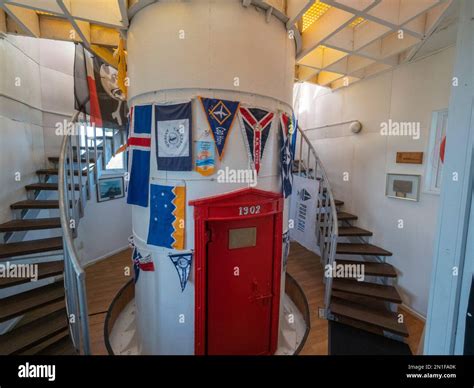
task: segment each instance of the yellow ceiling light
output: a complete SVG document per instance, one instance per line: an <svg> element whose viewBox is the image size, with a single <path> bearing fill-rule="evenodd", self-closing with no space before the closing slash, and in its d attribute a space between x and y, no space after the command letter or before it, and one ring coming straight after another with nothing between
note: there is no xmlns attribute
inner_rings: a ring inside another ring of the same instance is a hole
<svg viewBox="0 0 474 388"><path fill-rule="evenodd" d="M320 1L316 1L304 14L302 20L302 33L321 17L326 13L331 6L324 3Z"/></svg>
<svg viewBox="0 0 474 388"><path fill-rule="evenodd" d="M366 21L363 17L359 17L355 19L349 26L349 27L354 28L362 23Z"/></svg>

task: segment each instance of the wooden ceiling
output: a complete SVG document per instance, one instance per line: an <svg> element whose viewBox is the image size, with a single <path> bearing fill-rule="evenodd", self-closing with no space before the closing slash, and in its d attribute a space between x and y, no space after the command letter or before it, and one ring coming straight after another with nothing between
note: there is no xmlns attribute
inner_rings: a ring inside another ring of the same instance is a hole
<svg viewBox="0 0 474 388"><path fill-rule="evenodd" d="M297 65L295 71L295 80L309 82L335 89L346 86L365 78L394 67L413 58L418 48L436 29L454 0L252 0L241 0L244 7L254 6L264 9L268 17L274 15L286 23L287 29L294 29L297 35ZM138 10L158 0L0 0L0 32L52 39L81 42L111 64L117 64L112 52L118 45L120 33L127 30L130 19Z"/></svg>

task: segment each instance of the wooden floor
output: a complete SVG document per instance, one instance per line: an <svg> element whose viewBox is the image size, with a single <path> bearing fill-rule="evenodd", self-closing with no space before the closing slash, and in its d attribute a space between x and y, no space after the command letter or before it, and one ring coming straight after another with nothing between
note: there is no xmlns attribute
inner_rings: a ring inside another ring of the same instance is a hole
<svg viewBox="0 0 474 388"><path fill-rule="evenodd" d="M86 275L88 299L92 355L107 355L103 335L105 318L107 309L118 291L133 275L133 270L131 266L131 250L125 250L105 260L90 266L86 270ZM318 318L318 308L323 306L324 286L323 281L323 268L319 261L319 257L296 243L292 243L287 270L296 280L305 292L309 305L311 316L311 329L306 343L301 352L302 355L328 355L328 325L326 320ZM423 321L404 310L409 334L408 344L415 355L421 337L424 325ZM127 267L129 276L125 276Z"/></svg>
<svg viewBox="0 0 474 388"><path fill-rule="evenodd" d="M328 327L327 320L319 319L318 314L318 308L324 306L324 299L323 268L317 255L296 243L292 243L291 246L287 270L300 285L305 293L309 304L311 320L311 329L306 343L301 352L302 355L328 355ZM407 342L413 354L416 354L423 330L424 326L424 322L406 310L403 310L404 315L409 334Z"/></svg>
<svg viewBox="0 0 474 388"><path fill-rule="evenodd" d="M131 250L127 249L104 260L90 266L86 268L86 284L89 313L89 321L91 341L91 351L93 355L107 355L104 339L104 324L107 311L113 299L122 286L133 276L133 269L131 266Z"/></svg>

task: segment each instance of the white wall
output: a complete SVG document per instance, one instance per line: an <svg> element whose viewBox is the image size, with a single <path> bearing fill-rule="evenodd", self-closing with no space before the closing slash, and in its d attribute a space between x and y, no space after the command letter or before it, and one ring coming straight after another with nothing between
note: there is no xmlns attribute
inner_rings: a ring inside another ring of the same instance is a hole
<svg viewBox="0 0 474 388"><path fill-rule="evenodd" d="M430 281L435 228L439 197L422 192L418 203L389 198L385 196L386 173L421 174L423 183L427 160L429 133L432 111L448 107L454 59L454 48L450 48L417 62L401 66L394 70L337 91L318 90L312 85L296 86L300 125L305 129L351 120L360 120L364 127L358 136L351 133L348 125L341 125L307 132L324 164L337 198L345 202L345 209L359 216L358 225L374 232L371 242L394 253L388 261L398 269L398 288L405 304L422 314L426 314ZM381 136L380 124L389 120L421 122L421 136L419 140L408 137ZM397 151L424 151L424 165L396 164L395 160ZM349 172L349 181L343 181L343 172ZM402 218L405 228L398 229L398 222Z"/></svg>

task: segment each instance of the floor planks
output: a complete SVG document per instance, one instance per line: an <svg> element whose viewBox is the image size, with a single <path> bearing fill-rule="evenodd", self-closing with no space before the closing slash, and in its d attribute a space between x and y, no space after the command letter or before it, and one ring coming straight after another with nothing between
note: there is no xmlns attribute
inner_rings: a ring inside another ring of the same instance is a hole
<svg viewBox="0 0 474 388"><path fill-rule="evenodd" d="M133 273L130 267L130 276L125 276L125 268L131 266L131 250L127 249L104 260L90 266L86 270L87 292L88 302L92 353L96 355L107 355L103 335L106 312L115 295L124 284L129 280ZM311 314L311 329L307 341L300 354L305 355L328 355L327 321L318 317L318 308L324 305L324 299L323 269L318 256L296 243L292 243L287 270L298 282L306 294ZM424 322L406 310L403 310L406 317L406 322L410 336L407 341L413 353L416 354L418 346L424 327Z"/></svg>

